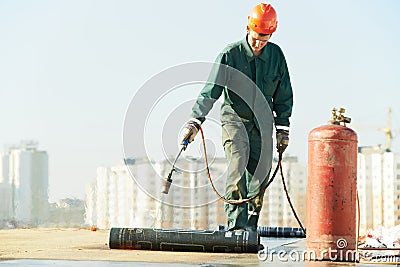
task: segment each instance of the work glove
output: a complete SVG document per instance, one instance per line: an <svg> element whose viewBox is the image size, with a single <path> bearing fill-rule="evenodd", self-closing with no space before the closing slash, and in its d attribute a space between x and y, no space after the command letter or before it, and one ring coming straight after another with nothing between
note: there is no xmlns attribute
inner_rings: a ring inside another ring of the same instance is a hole
<svg viewBox="0 0 400 267"><path fill-rule="evenodd" d="M193 141L199 130L202 122L197 119L192 119L187 122L183 131L183 137L181 142L181 146L182 145L186 146Z"/></svg>
<svg viewBox="0 0 400 267"><path fill-rule="evenodd" d="M289 131L280 129L277 129L276 132L276 146L278 153L283 153L287 147L289 142Z"/></svg>

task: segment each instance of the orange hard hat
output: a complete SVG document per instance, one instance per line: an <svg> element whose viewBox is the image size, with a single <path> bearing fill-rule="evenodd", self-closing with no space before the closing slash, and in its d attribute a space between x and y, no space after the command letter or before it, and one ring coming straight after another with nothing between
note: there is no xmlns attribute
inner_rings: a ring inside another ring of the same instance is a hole
<svg viewBox="0 0 400 267"><path fill-rule="evenodd" d="M277 16L274 8L269 4L260 3L260 4L254 7L251 12L250 16L248 16L248 26L254 31L261 34L271 34L276 31L277 25Z"/></svg>

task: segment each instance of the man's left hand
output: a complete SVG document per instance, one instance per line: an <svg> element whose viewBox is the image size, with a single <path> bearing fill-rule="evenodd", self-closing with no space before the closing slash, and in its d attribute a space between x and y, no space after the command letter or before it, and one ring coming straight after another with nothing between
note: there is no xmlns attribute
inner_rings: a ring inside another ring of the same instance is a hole
<svg viewBox="0 0 400 267"><path fill-rule="evenodd" d="M279 153L283 153L287 147L289 143L289 131L280 129L277 129L276 132L276 144L277 150Z"/></svg>

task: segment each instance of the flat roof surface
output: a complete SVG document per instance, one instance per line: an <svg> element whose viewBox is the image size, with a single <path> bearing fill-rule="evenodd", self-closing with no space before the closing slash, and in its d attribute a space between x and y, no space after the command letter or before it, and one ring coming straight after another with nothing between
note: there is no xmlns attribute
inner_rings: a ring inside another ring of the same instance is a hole
<svg viewBox="0 0 400 267"><path fill-rule="evenodd" d="M378 266L371 263L353 263L322 261L306 261L296 257L297 253L305 250L305 239L293 238L261 238L261 242L265 248L265 253L258 254L254 253L215 253L193 252L129 250L108 249L109 230L90 231L86 229L22 229L0 230L0 267L5 266L63 266L67 267L84 266L96 266L100 267L111 266L162 266L166 267L173 266L306 266L310 267L329 266ZM380 261L380 265L394 266ZM275 254L269 253L275 250Z"/></svg>

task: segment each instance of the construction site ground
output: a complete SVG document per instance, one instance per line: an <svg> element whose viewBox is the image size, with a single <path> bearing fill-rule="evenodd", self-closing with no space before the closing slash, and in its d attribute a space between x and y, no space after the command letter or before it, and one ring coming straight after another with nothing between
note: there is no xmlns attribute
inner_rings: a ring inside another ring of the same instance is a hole
<svg viewBox="0 0 400 267"><path fill-rule="evenodd" d="M103 230L91 231L87 229L41 228L42 229L18 229L0 230L0 267L5 266L94 266L98 267L107 266L226 266L306 266L312 267L323 266L377 266L377 263L357 263L322 261L293 260L288 255L281 257L274 255L263 255L243 253L210 253L162 251L128 250L111 250L108 246L109 230ZM305 239L284 239L262 238L261 243L271 251L292 251L305 249ZM379 262L380 266L385 265L390 266L394 264Z"/></svg>

